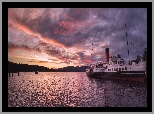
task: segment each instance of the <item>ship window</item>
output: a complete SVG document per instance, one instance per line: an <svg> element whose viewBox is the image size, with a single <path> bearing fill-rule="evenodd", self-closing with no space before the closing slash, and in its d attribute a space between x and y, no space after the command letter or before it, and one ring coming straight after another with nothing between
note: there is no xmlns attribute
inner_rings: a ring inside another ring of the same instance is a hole
<svg viewBox="0 0 154 114"><path fill-rule="evenodd" d="M130 67L130 69L131 69L131 68Z"/></svg>
<svg viewBox="0 0 154 114"><path fill-rule="evenodd" d="M127 70L127 67L125 67L125 70Z"/></svg>

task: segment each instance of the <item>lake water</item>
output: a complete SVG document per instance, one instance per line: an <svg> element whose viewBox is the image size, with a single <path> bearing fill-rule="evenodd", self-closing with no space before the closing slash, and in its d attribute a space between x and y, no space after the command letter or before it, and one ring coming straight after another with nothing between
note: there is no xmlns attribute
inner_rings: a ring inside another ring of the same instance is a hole
<svg viewBox="0 0 154 114"><path fill-rule="evenodd" d="M17 76L17 73L15 73L8 78L8 107L69 107L67 106L74 107L104 107L108 106L113 107L147 107L147 93L146 84L144 83L140 83L136 84L128 82L126 83L118 81L108 80L89 78L86 74L85 72L38 72L40 73L36 74L33 72L20 72L20 76Z"/></svg>

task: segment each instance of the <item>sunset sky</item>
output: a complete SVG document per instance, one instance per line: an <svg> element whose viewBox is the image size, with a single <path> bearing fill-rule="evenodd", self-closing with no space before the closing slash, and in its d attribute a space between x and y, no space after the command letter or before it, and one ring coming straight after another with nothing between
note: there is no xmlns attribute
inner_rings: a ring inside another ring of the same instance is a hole
<svg viewBox="0 0 154 114"><path fill-rule="evenodd" d="M105 49L106 47L110 48L110 55L120 54L122 58L128 60L135 59L138 54L142 56L145 48L147 47L147 9L134 8L103 8L105 9L97 8L34 8L9 8L8 11L8 60L15 63L19 63L44 66L50 68L60 68L68 66L75 66L79 65L81 66L96 62L105 60ZM130 54L128 56L127 50L129 49ZM127 31L128 37L125 36ZM129 45L127 47L127 40Z"/></svg>

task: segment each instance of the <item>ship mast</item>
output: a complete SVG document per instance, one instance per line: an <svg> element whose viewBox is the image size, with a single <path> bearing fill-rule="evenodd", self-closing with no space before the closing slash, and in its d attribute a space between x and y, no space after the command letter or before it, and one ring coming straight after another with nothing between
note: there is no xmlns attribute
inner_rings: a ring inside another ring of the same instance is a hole
<svg viewBox="0 0 154 114"><path fill-rule="evenodd" d="M92 58L93 52L93 44L92 42L91 49L91 60L93 64Z"/></svg>
<svg viewBox="0 0 154 114"><path fill-rule="evenodd" d="M130 59L129 56L129 52L130 54L128 43L129 43L128 40L128 36L127 29L127 25L125 23L125 28L126 32L125 30L126 34L126 38L127 44L126 42L127 46L127 53L128 59ZM128 60L128 65L130 62L130 60Z"/></svg>
<svg viewBox="0 0 154 114"><path fill-rule="evenodd" d="M129 57L129 53L128 40L128 34L126 30L126 32L127 44L127 49L128 55ZM126 25L125 23L125 27L127 31Z"/></svg>
<svg viewBox="0 0 154 114"><path fill-rule="evenodd" d="M125 24L125 28L126 28L126 39L127 39L127 54L128 54L128 57L130 59L130 56L129 55L130 55L130 49L131 47L130 46L133 46L133 49L136 47L134 46L133 42L131 41L130 37L128 37L128 33L127 33L127 25ZM138 50L136 49L136 53L138 53ZM129 46L129 45L131 45ZM139 56L139 55L138 56Z"/></svg>

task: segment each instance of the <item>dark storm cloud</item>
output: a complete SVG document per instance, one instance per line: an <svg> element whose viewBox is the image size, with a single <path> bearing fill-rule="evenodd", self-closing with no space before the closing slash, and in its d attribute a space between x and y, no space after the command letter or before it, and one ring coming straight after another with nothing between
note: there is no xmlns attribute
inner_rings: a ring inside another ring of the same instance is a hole
<svg viewBox="0 0 154 114"><path fill-rule="evenodd" d="M146 13L146 9L115 9L116 13L117 11L117 17L114 13L105 12L108 14L107 17L109 20L114 19L116 19L112 22L107 24L108 25L103 28L107 30L104 31L105 38L108 37L106 41L110 42L108 47L109 47L113 55L114 54L119 53L123 55L123 57L127 58L131 57L129 58L133 58L137 56L137 54L141 54L142 55L144 50L147 46L147 34L146 36L147 25L146 20L147 22ZM128 57L127 53L127 49L129 49L131 54L129 57ZM126 37L126 36L126 31L128 35L128 37ZM128 47L127 45L127 40L129 43ZM115 18L113 18L113 15L115 15ZM131 44L132 42L134 45L134 46ZM126 28L125 26L126 23ZM138 49L138 53L137 51ZM141 46L143 47L140 47Z"/></svg>
<svg viewBox="0 0 154 114"><path fill-rule="evenodd" d="M17 45L10 42L8 42L8 51L11 52L12 52L16 49L23 49L28 51L32 51L33 49L25 45Z"/></svg>
<svg viewBox="0 0 154 114"><path fill-rule="evenodd" d="M25 50L30 51L42 52L42 50L38 47L30 47L26 45L17 45L10 42L8 42L8 51L11 52L12 52L16 49L21 49Z"/></svg>
<svg viewBox="0 0 154 114"><path fill-rule="evenodd" d="M82 52L77 52L77 53L79 56L79 58L83 59L84 57L84 53Z"/></svg>
<svg viewBox="0 0 154 114"><path fill-rule="evenodd" d="M49 38L47 39L52 39L68 47L72 47L76 45L80 45L84 50L90 50L90 44L94 42L95 51L100 52L96 54L100 57L93 56L94 61L104 59L104 55L100 55L105 52L105 45L101 46L101 42L110 48L110 54L114 55L114 54L120 53L124 58L133 58L137 56L138 53L142 55L144 50L147 46L147 9L135 8L112 8L108 9L104 8L105 9L97 8L76 8L68 9L63 9L22 9L19 11L21 9L10 9L9 13L11 18L24 25L34 32L41 34L41 36ZM45 52L50 55L55 55L57 56L62 54L61 50L50 48L46 48ZM87 56L85 53L79 52L77 53L82 61L84 61ZM71 61L66 54L58 58L64 59L67 62ZM127 52L129 48L131 56L128 57ZM127 40L130 43L127 47ZM47 44L40 43L42 46ZM128 37L125 36L127 31ZM126 28L125 26L126 23Z"/></svg>
<svg viewBox="0 0 154 114"><path fill-rule="evenodd" d="M52 12L55 16L57 12L56 11L54 12L48 9L45 9L42 14L42 15L37 16L36 18L32 18L31 14L32 16L33 14L31 13L35 13L31 10L33 9L26 9L22 12L23 14L23 16L18 16L15 11L13 12L12 10L14 17L14 19L21 24L22 24L30 28L32 31L40 33L43 37L48 37L53 39L61 43L64 43L64 45L69 46L70 46L76 43L76 40L72 40L76 38L71 38L71 40L67 40L70 34L67 34L73 31L72 30L73 28L71 26L76 23L81 23L79 22L86 19L88 15L88 11L84 11L82 8L82 12L77 9L71 9L68 11L67 10L66 12L64 8L62 12L57 18L59 18L59 20L54 22L55 18L51 18L50 12ZM66 13L66 16L62 15L63 13L67 12ZM80 38L78 38L78 41L80 41ZM84 13L83 14L83 15L80 14ZM78 24L77 26L79 26ZM71 36L73 37L73 35ZM68 12L68 14L67 13Z"/></svg>
<svg viewBox="0 0 154 114"><path fill-rule="evenodd" d="M70 12L68 13L69 17L79 21L83 21L89 19L90 9L86 8L74 8L70 9Z"/></svg>

